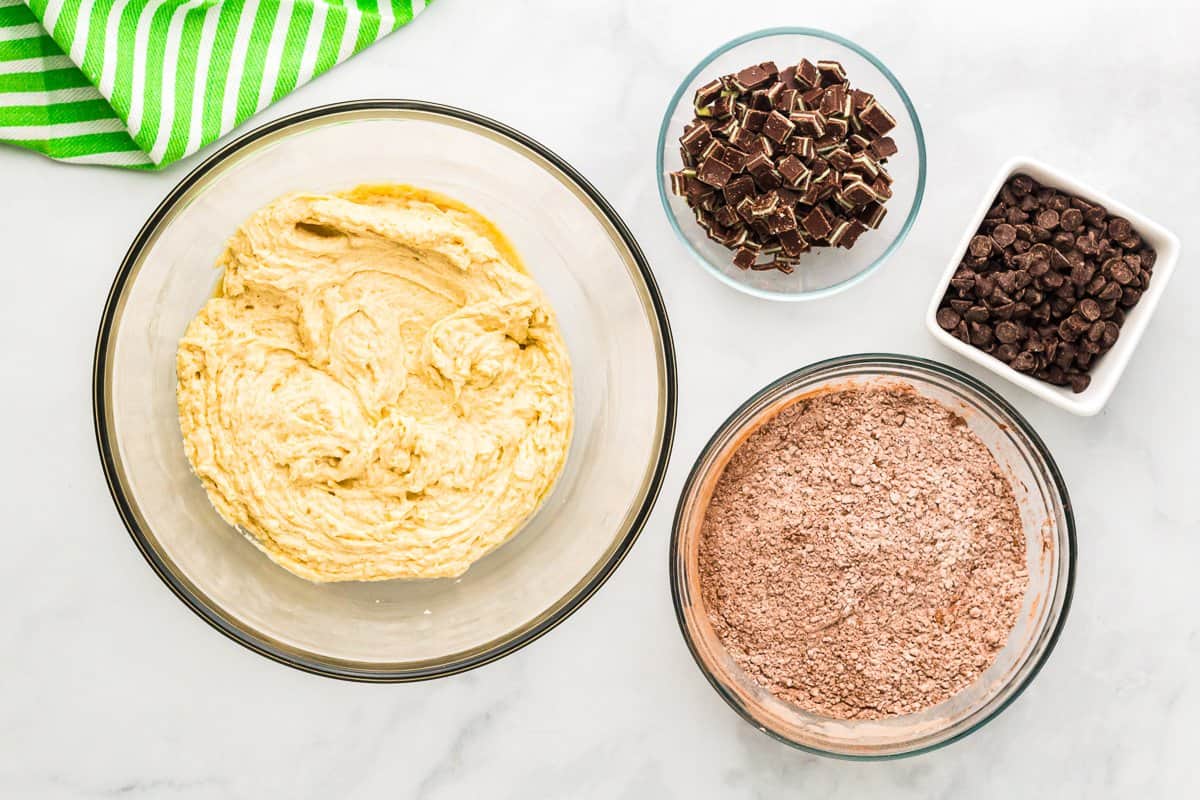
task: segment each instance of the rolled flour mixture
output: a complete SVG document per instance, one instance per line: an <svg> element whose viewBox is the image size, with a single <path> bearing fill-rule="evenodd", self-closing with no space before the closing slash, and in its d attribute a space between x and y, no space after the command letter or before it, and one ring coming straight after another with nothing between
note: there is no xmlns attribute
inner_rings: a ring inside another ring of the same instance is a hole
<svg viewBox="0 0 1200 800"><path fill-rule="evenodd" d="M217 511L277 563L305 579L319 581L454 577L512 536L546 498L565 464L573 423L572 381L567 351L552 309L503 236L478 213L445 197L406 187L364 187L342 194L291 194L256 212L231 238L217 265L225 271L218 292L197 314L179 345L177 363L179 415L186 455Z"/></svg>

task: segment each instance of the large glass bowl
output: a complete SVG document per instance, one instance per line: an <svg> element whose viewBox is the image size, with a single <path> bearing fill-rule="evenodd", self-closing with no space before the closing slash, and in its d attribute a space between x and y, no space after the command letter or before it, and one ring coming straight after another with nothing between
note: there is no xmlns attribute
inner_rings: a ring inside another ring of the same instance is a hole
<svg viewBox="0 0 1200 800"><path fill-rule="evenodd" d="M264 125L212 156L172 191L138 235L116 277L101 321L93 378L95 423L103 466L120 515L148 562L171 589L205 620L235 640L278 661L323 675L373 681L402 681L446 675L499 658L545 633L582 604L611 574L635 540L657 496L670 449L675 413L674 359L665 311L646 261L624 223L589 183L546 148L501 124L460 110L408 101L362 101L313 109ZM338 190L387 181L434 189L475 207L507 234L556 309L574 368L576 416L574 438L563 473L549 499L516 536L457 579L323 584L308 583L277 566L217 515L184 456L176 408L175 348L189 321L211 295L219 276L213 266L227 238L253 211L286 192Z"/></svg>
<svg viewBox="0 0 1200 800"><path fill-rule="evenodd" d="M658 137L656 163L659 194L669 222L695 260L719 280L743 292L767 299L793 301L824 298L857 284L880 267L902 243L915 220L922 201L926 174L925 142L917 112L901 84L882 62L862 47L833 33L807 28L772 28L743 35L717 48L692 69L683 80L667 107ZM852 87L870 91L896 119L896 128L888 134L895 140L900 151L888 160L886 167L894 179L894 196L886 203L887 213L879 229L865 231L853 248L816 248L805 254L791 275L775 271L741 270L732 264L733 252L709 239L684 199L671 194L669 174L682 167L678 140L685 126L693 120L693 99L696 89L713 79L771 59L781 67L796 64L802 57L814 62L826 59L842 62Z"/></svg>
<svg viewBox="0 0 1200 800"><path fill-rule="evenodd" d="M1074 518L1064 481L1043 442L1018 412L994 391L960 371L932 361L897 355L856 355L827 360L789 374L756 393L724 423L701 452L684 487L676 514L670 549L671 586L679 625L697 664L721 697L752 725L787 744L819 754L864 759L910 755L944 745L974 731L1007 707L1029 684L1046 661L1063 627L1071 601L1076 553ZM702 601L697 565L700 527L714 488L732 454L753 430L801 397L850 387L904 385L960 414L1010 475L1025 529L1029 585L1014 629L991 667L973 683L944 702L925 711L878 720L839 720L808 713L771 695L741 669L723 647L709 620Z"/></svg>

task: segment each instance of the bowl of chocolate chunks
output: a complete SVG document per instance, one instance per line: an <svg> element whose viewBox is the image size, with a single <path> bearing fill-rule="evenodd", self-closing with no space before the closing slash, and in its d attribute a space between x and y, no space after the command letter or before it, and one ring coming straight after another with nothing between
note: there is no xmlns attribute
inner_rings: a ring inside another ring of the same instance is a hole
<svg viewBox="0 0 1200 800"><path fill-rule="evenodd" d="M1110 398L1176 267L1180 246L1176 236L1143 215L1039 161L1017 157L1003 166L987 191L938 284L926 315L926 326L937 339L956 352L1034 394L1070 412L1086 416L1098 413Z"/></svg>
<svg viewBox="0 0 1200 800"><path fill-rule="evenodd" d="M873 54L840 36L812 29L768 29L737 38L706 56L683 80L666 111L659 135L657 161L660 195L667 218L687 250L701 266L724 283L755 296L779 300L804 300L828 296L856 284L878 269L904 240L920 208L925 182L925 145L917 113L899 81Z"/></svg>

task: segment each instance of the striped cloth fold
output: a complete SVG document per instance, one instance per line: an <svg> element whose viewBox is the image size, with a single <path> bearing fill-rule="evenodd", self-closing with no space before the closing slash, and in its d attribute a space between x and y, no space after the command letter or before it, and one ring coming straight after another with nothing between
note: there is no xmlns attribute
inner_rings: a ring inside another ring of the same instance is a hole
<svg viewBox="0 0 1200 800"><path fill-rule="evenodd" d="M26 147L61 161L152 169L171 164L209 144L273 102L405 24L424 8L427 0L0 0L0 142Z"/></svg>

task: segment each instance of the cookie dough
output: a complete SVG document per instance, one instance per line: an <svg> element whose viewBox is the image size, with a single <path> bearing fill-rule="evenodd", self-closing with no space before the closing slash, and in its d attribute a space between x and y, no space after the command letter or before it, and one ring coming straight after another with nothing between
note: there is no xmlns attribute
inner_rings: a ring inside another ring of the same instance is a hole
<svg viewBox="0 0 1200 800"><path fill-rule="evenodd" d="M408 187L370 186L339 194L291 194L256 212L231 238L217 265L224 273L218 290L189 325L177 353L178 407L186 455L217 511L277 563L303 578L316 582L460 576L475 561L510 538L546 498L565 464L573 425L572 382L567 350L550 305L501 233L476 212L447 198Z"/></svg>

